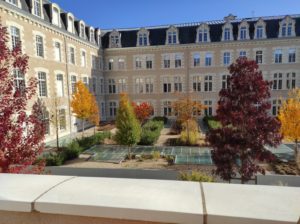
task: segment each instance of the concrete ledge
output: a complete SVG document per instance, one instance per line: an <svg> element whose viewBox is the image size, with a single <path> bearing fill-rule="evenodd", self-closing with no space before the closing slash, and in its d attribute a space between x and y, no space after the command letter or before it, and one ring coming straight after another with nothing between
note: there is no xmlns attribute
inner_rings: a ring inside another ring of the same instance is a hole
<svg viewBox="0 0 300 224"><path fill-rule="evenodd" d="M138 180L132 179L100 178L90 178L78 177L62 184L58 186L44 195L35 202L35 210L43 213L62 214L122 219L133 220L138 220L168 223L201 223L203 213L200 186L198 183L191 183L168 181Z"/></svg>
<svg viewBox="0 0 300 224"><path fill-rule="evenodd" d="M0 174L0 211L30 212L32 211L32 205L37 198L50 189L55 186L73 177L66 176L49 176L27 175L1 174Z"/></svg>
<svg viewBox="0 0 300 224"><path fill-rule="evenodd" d="M297 224L300 214L300 188L290 187L238 185L173 181L125 179L109 178L94 178L63 176L16 175L0 174L0 224L20 224L28 223L33 224L46 223L52 224L107 223L111 224L118 223L125 224L134 223L160 223L219 224Z"/></svg>
<svg viewBox="0 0 300 224"><path fill-rule="evenodd" d="M267 224L276 223L280 224L291 223L297 223L300 216L300 188L290 187L265 186L253 185L234 185L210 183L203 183L206 205L208 216L208 223L221 224L239 224L241 223L246 224L251 223Z"/></svg>

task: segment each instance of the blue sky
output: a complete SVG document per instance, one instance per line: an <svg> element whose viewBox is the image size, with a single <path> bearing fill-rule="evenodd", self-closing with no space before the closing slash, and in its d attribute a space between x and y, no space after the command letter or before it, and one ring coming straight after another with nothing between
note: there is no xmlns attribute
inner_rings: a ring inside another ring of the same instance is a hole
<svg viewBox="0 0 300 224"><path fill-rule="evenodd" d="M300 0L209 0L211 1L203 0L51 0L58 4L66 11L72 12L77 18L82 19L89 25L103 29L114 28L125 28L172 24L176 23L195 22L221 19L230 13L236 15L240 18L244 17L276 15L300 14Z"/></svg>

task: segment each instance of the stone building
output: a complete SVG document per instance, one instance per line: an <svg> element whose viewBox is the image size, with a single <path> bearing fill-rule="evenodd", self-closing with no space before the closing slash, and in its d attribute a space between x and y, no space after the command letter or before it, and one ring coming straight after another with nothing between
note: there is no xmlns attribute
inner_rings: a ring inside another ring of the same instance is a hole
<svg viewBox="0 0 300 224"><path fill-rule="evenodd" d="M36 77L39 83L38 88L38 97L44 101L49 114L45 114L45 121L48 125L47 142L55 138L55 130L49 119L54 102L58 102L61 137L76 132L80 127L80 121L76 121L69 105L76 81L82 80L97 97L101 120L111 120L115 119L118 102L118 94L126 91L135 102L150 102L154 108L154 116L165 116L172 117L172 111L171 104L179 95L190 94L196 101L200 101L208 107L203 113L210 116L215 113L218 96L218 92L227 85L228 67L236 58L243 56L256 60L262 71L265 79L273 81L271 95L272 107L270 113L276 115L282 99L286 97L289 90L300 86L299 76L300 72L300 15L275 16L239 19L232 15L227 16L222 20L195 23L127 29L101 30L88 25L83 21L76 18L71 12L66 12L56 4L46 0L0 0L0 13L2 24L8 28L10 44L12 47L21 41L23 52L29 56L29 70L26 77ZM23 82L24 76L17 71L12 72L19 84Z"/></svg>

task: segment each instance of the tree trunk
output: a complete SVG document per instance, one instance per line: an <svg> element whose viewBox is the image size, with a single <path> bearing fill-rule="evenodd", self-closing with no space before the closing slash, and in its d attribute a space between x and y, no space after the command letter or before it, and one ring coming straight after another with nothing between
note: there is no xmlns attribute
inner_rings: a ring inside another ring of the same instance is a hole
<svg viewBox="0 0 300 224"><path fill-rule="evenodd" d="M187 131L187 142L189 146L190 144L190 138L189 125L189 120L187 120L187 127L186 125Z"/></svg>
<svg viewBox="0 0 300 224"><path fill-rule="evenodd" d="M58 112L56 108L55 107L56 112L55 110L55 122L56 136L56 141L57 151L60 151L59 142L59 125L58 116Z"/></svg>
<svg viewBox="0 0 300 224"><path fill-rule="evenodd" d="M128 149L128 159L131 160L131 146L129 146Z"/></svg>
<svg viewBox="0 0 300 224"><path fill-rule="evenodd" d="M84 137L84 127L85 123L84 125L85 121L86 120L82 119L82 137Z"/></svg>
<svg viewBox="0 0 300 224"><path fill-rule="evenodd" d="M60 151L59 144L59 134L58 125L56 128L56 139L57 151Z"/></svg>
<svg viewBox="0 0 300 224"><path fill-rule="evenodd" d="M299 171L300 169L300 154L298 148L298 140L296 140L295 143L295 150L294 148L295 152L294 150L295 156L295 162L298 169Z"/></svg>

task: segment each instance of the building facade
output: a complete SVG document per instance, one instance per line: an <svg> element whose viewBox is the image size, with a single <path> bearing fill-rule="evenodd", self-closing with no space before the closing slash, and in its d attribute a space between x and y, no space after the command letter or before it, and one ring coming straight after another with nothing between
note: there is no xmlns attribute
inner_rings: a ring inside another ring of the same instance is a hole
<svg viewBox="0 0 300 224"><path fill-rule="evenodd" d="M55 130L50 120L52 108L58 108L60 136L64 136L77 131L81 123L71 114L70 101L77 81L82 80L97 97L101 120L111 120L115 119L120 92L127 92L134 102L149 102L154 108L154 115L172 117L172 102L180 96L189 94L195 101L199 101L207 106L203 114L213 115L216 109L219 91L227 86L228 66L239 57L246 57L256 60L262 71L265 79L272 81L271 101L272 107L270 113L276 115L282 99L286 98L289 90L300 86L300 15L294 15L239 19L232 15L227 16L223 20L189 24L116 30L100 30L87 25L84 21L76 19L73 14L62 10L57 4L44 0L0 0L0 12L2 24L8 28L10 44L13 48L20 41L22 49L29 57L29 70L25 78L36 77L38 81L38 97L44 101L48 112L45 116L45 121L48 125L47 132L47 142L55 138ZM20 84L24 78L18 71L12 72Z"/></svg>

